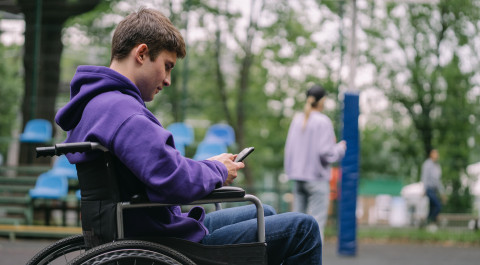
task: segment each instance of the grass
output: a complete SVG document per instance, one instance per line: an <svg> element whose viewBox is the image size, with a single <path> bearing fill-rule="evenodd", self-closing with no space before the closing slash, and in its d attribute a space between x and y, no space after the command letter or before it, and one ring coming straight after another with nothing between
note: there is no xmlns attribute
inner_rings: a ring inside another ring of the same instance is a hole
<svg viewBox="0 0 480 265"><path fill-rule="evenodd" d="M357 240L362 241L400 242L411 243L453 245L469 245L480 246L480 230L456 229L451 228L445 229L439 229L435 232L431 232L424 228L407 228L377 227L362 227L357 227ZM325 230L325 237L328 239L337 237L337 230L333 227L327 227Z"/></svg>

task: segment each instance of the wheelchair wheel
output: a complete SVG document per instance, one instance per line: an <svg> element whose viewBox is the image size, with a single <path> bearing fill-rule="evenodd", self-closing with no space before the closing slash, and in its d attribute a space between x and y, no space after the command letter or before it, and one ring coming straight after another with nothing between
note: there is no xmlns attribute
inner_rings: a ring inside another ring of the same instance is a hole
<svg viewBox="0 0 480 265"><path fill-rule="evenodd" d="M81 254L85 253L86 249L83 235L75 235L59 240L43 249L34 256L27 264L28 265L60 264L64 264L69 261L73 259Z"/></svg>
<svg viewBox="0 0 480 265"><path fill-rule="evenodd" d="M162 245L146 241L132 240L124 240L105 244L92 249L77 257L68 264L73 265L108 264L126 265L129 264L141 265L145 264L154 265L195 265L195 263L182 254L172 249Z"/></svg>

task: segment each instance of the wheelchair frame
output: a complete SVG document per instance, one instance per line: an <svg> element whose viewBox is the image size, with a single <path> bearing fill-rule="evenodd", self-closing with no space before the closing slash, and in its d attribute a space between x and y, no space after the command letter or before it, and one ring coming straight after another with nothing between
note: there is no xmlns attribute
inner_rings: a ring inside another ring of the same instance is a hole
<svg viewBox="0 0 480 265"><path fill-rule="evenodd" d="M236 187L222 187L215 190L204 198L183 205L195 205L228 202L251 202L256 206L257 214L257 232L258 242L256 246L252 246L252 244L239 244L216 246L206 246L196 243L180 239L170 238L162 238L157 240L165 242L157 244L150 241L132 240L125 238L124 233L123 214L124 210L135 208L156 207L174 206L179 204L149 203L133 201L116 203L117 241L110 243L103 244L89 250L72 260L72 264L89 264L85 263L85 259L93 260L92 255L103 255L103 251L111 252L114 250L123 253L134 245L150 246L150 248L171 253L185 260L177 264L197 264L188 258L184 259L183 254L163 243L171 240L174 245L178 246L182 244L189 245L187 249L198 248L196 255L200 256L205 248L207 254L214 252L218 249L238 249L245 248L248 252L255 251L252 247L263 246L264 250L257 253L264 255L263 259L266 264L265 224L263 207L261 201L256 197L246 193L243 189ZM70 153L94 151L109 152L109 150L98 143L92 142L82 142L78 143L63 143L48 147L37 147L37 157L44 156L52 156ZM28 264L49 264L47 258L56 257L60 256L62 252L77 251L80 249L86 249L85 245L79 247L78 240L78 236L75 236L75 248L69 246L72 240L68 238L56 242L38 253ZM226 263L215 263L215 261L203 263L204 258L200 258L200 264L228 264ZM132 250L127 256L132 255L143 250ZM96 261L95 264L103 264ZM168 262L160 264L171 264ZM150 250L146 251L150 254ZM244 264L248 264L247 260Z"/></svg>

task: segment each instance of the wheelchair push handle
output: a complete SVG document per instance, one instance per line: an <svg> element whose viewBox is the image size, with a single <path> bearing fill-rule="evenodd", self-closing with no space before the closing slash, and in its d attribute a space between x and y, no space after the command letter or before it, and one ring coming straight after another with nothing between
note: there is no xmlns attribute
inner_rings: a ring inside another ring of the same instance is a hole
<svg viewBox="0 0 480 265"><path fill-rule="evenodd" d="M48 147L37 147L36 150L36 157L38 158L42 156L55 156L56 154L55 147L50 146Z"/></svg>
<svg viewBox="0 0 480 265"><path fill-rule="evenodd" d="M108 149L96 142L79 142L75 143L63 143L55 144L55 146L43 147L37 147L36 149L37 157L48 156L53 156L57 155L57 156L69 153L74 153L78 152L81 153L93 150L99 150L104 152L108 152Z"/></svg>

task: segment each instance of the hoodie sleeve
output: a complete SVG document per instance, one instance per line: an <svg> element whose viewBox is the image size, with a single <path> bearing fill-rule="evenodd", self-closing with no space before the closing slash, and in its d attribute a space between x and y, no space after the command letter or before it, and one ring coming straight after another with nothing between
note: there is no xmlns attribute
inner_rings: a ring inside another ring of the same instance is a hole
<svg viewBox="0 0 480 265"><path fill-rule="evenodd" d="M227 177L227 168L219 161L195 161L184 157L175 149L171 133L145 115L138 114L130 117L118 129L112 140L109 148L147 187L147 193L151 201L167 203L174 202L187 203L203 197L216 188L221 187Z"/></svg>
<svg viewBox="0 0 480 265"><path fill-rule="evenodd" d="M295 159L299 155L295 152L299 149L294 147L299 143L295 142L301 137L302 137L298 132L297 127L300 126L301 118L303 118L298 115L295 115L289 127L289 128L286 140L284 152L284 169L286 173L286 174L290 176L293 171L295 160Z"/></svg>
<svg viewBox="0 0 480 265"><path fill-rule="evenodd" d="M340 161L344 157L345 153L345 149L338 143L336 143L336 139L332 122L327 118L321 120L323 125L317 127L320 131L317 133L318 137L317 145L317 149L319 152L320 161L324 164L331 164Z"/></svg>

